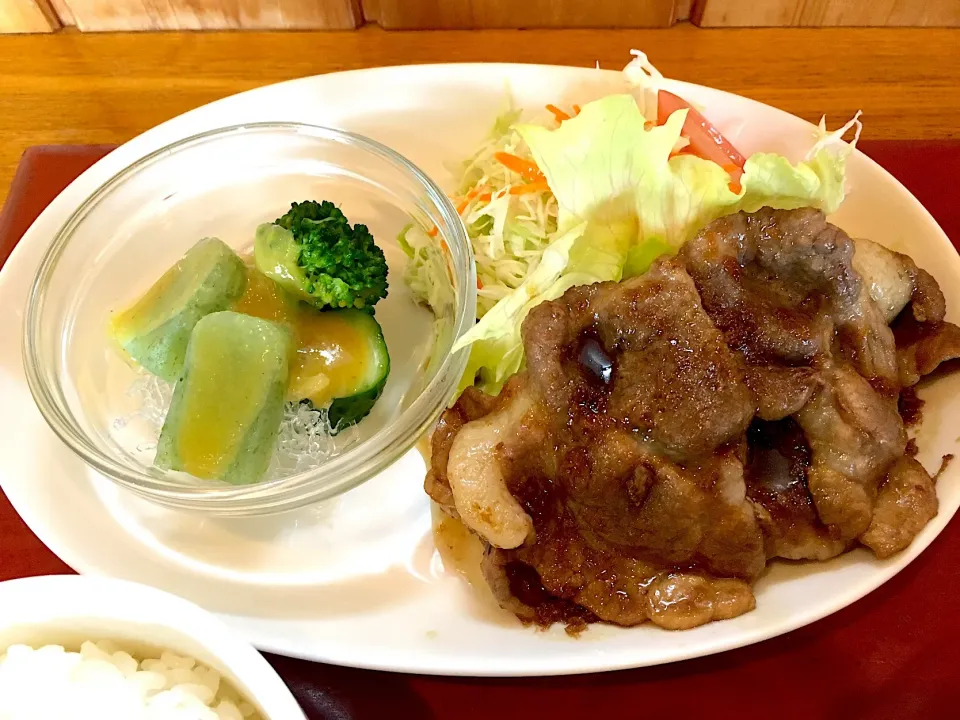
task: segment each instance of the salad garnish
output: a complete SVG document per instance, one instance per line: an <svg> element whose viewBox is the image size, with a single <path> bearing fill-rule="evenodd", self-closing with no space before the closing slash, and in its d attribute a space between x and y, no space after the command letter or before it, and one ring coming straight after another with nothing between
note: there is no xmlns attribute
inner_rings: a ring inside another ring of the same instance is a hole
<svg viewBox="0 0 960 720"><path fill-rule="evenodd" d="M522 123L520 110L512 108L496 119L492 131L475 154L466 161L454 199L474 248L478 280L478 324L458 341L456 348L470 347L471 356L460 388L475 384L493 394L524 364L519 329L529 310L542 301L555 299L572 286L638 276L659 256L674 252L712 219L740 211L753 212L764 206L787 209L811 206L832 214L844 199L845 164L860 134L859 113L841 128L830 133L822 120L806 156L797 163L773 152L742 153L708 120L709 108L696 108L683 98L682 88L664 79L642 53L637 52L623 72L622 91L564 111L559 104L547 106L548 116ZM432 305L431 289L445 284L436 273L447 266L422 248L408 273L417 296ZM855 135L848 143L842 138L852 129Z"/></svg>

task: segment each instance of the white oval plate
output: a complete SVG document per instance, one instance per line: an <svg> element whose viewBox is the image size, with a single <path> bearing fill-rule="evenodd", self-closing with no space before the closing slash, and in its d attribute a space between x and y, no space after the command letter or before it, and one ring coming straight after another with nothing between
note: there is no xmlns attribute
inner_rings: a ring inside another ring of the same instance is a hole
<svg viewBox="0 0 960 720"><path fill-rule="evenodd" d="M400 151L448 188L453 180L446 166L470 154L512 94L518 106L536 111L548 103L580 103L621 87L619 72L523 65L438 65L367 70L297 80L228 98L165 123L121 147L84 174L51 204L22 240L0 276L0 399L0 483L27 524L56 554L80 572L139 581L176 593L216 612L260 648L293 656L358 667L453 675L533 675L577 673L651 665L715 653L769 638L819 619L857 600L897 573L935 538L960 505L960 464L953 464L939 481L940 513L905 552L883 563L860 549L826 564L774 564L757 585L757 610L740 617L675 634L644 625L630 630L597 625L575 640L558 628L545 632L525 628L496 606L485 587L468 584L447 552L446 562L436 550L428 501L421 488L425 464L415 451L379 477L336 501L285 516L258 520L225 521L172 513L127 496L91 471L59 444L36 410L24 382L19 340L25 296L40 256L70 212L103 181L149 151L193 133L247 121L287 120L338 126L368 135ZM908 252L937 277L946 294L951 317L960 318L960 258L931 217L897 181L859 153L850 161L850 195L835 219L845 230ZM755 102L707 88L677 83L677 92L699 104L743 151L772 150L797 159L811 145L812 127L804 121ZM960 418L960 374L941 379L921 393L928 402L919 441L924 465L935 470L942 454L960 451L955 429Z"/></svg>

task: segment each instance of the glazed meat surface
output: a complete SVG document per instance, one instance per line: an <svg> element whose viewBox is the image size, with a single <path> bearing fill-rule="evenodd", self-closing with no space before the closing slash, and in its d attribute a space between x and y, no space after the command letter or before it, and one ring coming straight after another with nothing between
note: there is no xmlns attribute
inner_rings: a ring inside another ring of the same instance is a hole
<svg viewBox="0 0 960 720"><path fill-rule="evenodd" d="M881 283L865 280L854 267L855 243L814 209L789 211L763 210L751 215L740 213L714 222L681 250L704 302L705 309L748 369L746 379L757 396L759 418L770 422L793 416L803 432L811 454L805 480L817 517L796 547L784 547L785 537L778 541L776 555L793 558L825 559L829 547L836 554L865 531L870 522L879 487L893 461L904 453L907 437L896 404L898 364L894 334L886 323L886 315L869 291ZM911 293L917 271L891 252L897 271L895 280L883 287L889 311ZM809 539L820 532L823 522L833 543L809 544ZM757 504L771 503L767 510L775 509L781 500L767 492ZM871 244L871 257L882 257L883 250Z"/></svg>
<svg viewBox="0 0 960 720"><path fill-rule="evenodd" d="M443 504L450 486L459 517L491 545L484 566L485 576L502 603L526 620L541 621L556 617L591 617L627 626L650 620L667 627L687 627L752 609L754 599L748 582L763 570L766 559L761 531L746 495L739 441L756 409L738 363L701 307L691 279L677 262L663 262L639 279L573 288L560 301L544 303L533 309L523 328L528 370L512 380L482 418L463 426L451 441L448 430L478 405L472 394L448 411L434 438L434 459L447 457L446 475L432 471L427 490ZM496 476L519 506L489 504L480 494L457 492L473 479ZM505 533L504 528L524 528L529 520L529 531Z"/></svg>
<svg viewBox="0 0 960 720"><path fill-rule="evenodd" d="M680 460L709 452L742 433L755 411L753 400L743 382L743 371L702 307L692 280L677 262L663 261L641 277L621 283L604 283L573 288L558 301L541 304L532 310L522 329L530 379L551 416L591 423L601 418L639 431L666 453ZM606 363L611 367L609 380L590 368Z"/></svg>
<svg viewBox="0 0 960 720"><path fill-rule="evenodd" d="M883 485L880 489L873 516L870 525L861 538L861 542L872 549L879 559L886 558L906 548L921 529L937 514L938 504L934 483L923 467L914 458L902 457L891 468Z"/></svg>
<svg viewBox="0 0 960 720"><path fill-rule="evenodd" d="M896 347L883 312L869 294L869 286L854 269L854 243L843 231L827 222L822 212L809 208L791 211L765 209L753 214L740 213L714 221L680 251L701 295L704 307L731 346L758 375L768 371L782 374L782 367L815 367L821 358L836 356L841 361L850 363L863 377L894 382L897 376ZM755 383L753 390L777 389L777 382ZM775 404L776 400L764 397L761 404ZM808 374L807 385L816 381Z"/></svg>
<svg viewBox="0 0 960 720"><path fill-rule="evenodd" d="M748 431L747 491L764 534L767 556L798 560L806 559L825 560L842 553L850 544L832 534L819 517L808 487L807 478L812 461L810 448L802 429L793 418L786 418L775 423L756 419Z"/></svg>
<svg viewBox="0 0 960 720"><path fill-rule="evenodd" d="M907 437L898 409L899 391L944 361L960 355L960 330L944 321L944 300L934 280L905 257L871 244L856 263L857 244L815 210L763 211L720 218L687 244L677 258L660 260L641 278L572 288L556 301L542 303L532 310L521 328L527 365L495 398L469 388L443 416L432 438L432 461L424 489L449 514L459 518L486 543L482 572L500 604L525 622L580 627L595 620L630 626L649 621L667 629L683 629L748 612L755 604L751 586L771 558L826 560L861 542L883 558L903 549L936 513L934 482L920 464L906 455Z"/></svg>

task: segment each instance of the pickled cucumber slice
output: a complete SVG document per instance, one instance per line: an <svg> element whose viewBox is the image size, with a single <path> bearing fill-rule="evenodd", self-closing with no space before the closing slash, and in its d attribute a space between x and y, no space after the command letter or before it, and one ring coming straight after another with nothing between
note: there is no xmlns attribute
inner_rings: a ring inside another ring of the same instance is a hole
<svg viewBox="0 0 960 720"><path fill-rule="evenodd" d="M382 393L390 371L390 358L380 325L370 313L361 310L346 309L311 313L303 317L298 325L298 347L292 367L288 400L309 400L316 408L327 408L330 426L336 430L358 422L369 413Z"/></svg>
<svg viewBox="0 0 960 720"><path fill-rule="evenodd" d="M261 272L253 263L253 258L245 259L246 267L246 284L243 294L230 304L229 310L271 321L290 327L294 327L301 312L299 300Z"/></svg>
<svg viewBox="0 0 960 720"><path fill-rule="evenodd" d="M292 343L290 330L276 323L226 310L208 315L196 323L190 338L182 377L177 384L159 441L156 462L158 467L186 472L199 478L220 480L239 485L254 483L260 480L268 468L283 415Z"/></svg>
<svg viewBox="0 0 960 720"><path fill-rule="evenodd" d="M199 241L172 267L131 307L115 316L111 325L112 334L123 349L135 362L150 372L170 382L176 381L181 373L191 332L198 321L207 314L226 309L231 302L242 295L246 280L245 266L240 258L227 245L217 238L206 238Z"/></svg>

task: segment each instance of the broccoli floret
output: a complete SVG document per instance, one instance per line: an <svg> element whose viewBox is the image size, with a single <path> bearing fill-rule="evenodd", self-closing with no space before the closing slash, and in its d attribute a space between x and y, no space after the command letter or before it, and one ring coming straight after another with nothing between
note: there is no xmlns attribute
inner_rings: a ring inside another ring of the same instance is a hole
<svg viewBox="0 0 960 720"><path fill-rule="evenodd" d="M387 295L387 266L383 251L376 244L367 227L361 224L351 226L340 209L330 202L306 201L292 204L290 211L276 220L276 224L290 231L299 247L298 263L307 281L305 290L313 299L314 304L319 307L342 308L370 308Z"/></svg>

